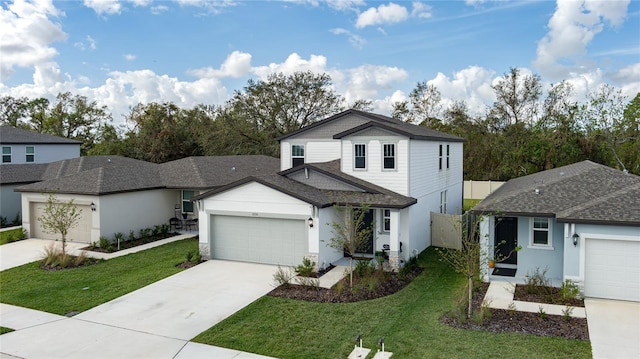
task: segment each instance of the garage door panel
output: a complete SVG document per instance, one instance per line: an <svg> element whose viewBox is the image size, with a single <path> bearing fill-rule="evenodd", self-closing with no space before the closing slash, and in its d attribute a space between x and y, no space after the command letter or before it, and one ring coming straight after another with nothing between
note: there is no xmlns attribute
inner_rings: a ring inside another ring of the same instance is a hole
<svg viewBox="0 0 640 359"><path fill-rule="evenodd" d="M213 258L220 259L244 261L262 263L288 265L296 265L300 263L303 257L307 252L307 245L305 221L300 220L254 217L230 216L212 215L211 220L211 254Z"/></svg>
<svg viewBox="0 0 640 359"><path fill-rule="evenodd" d="M640 242L597 239L587 239L585 251L585 296L626 300L640 301Z"/></svg>
<svg viewBox="0 0 640 359"><path fill-rule="evenodd" d="M77 205L77 208L82 211L77 226L70 230L67 236L68 241L84 243L90 243L91 237L92 219L91 210L89 206ZM30 204L30 215L31 231L30 236L35 238L48 239L59 239L61 238L59 234L53 234L45 232L38 219L44 215L45 203L34 202Z"/></svg>

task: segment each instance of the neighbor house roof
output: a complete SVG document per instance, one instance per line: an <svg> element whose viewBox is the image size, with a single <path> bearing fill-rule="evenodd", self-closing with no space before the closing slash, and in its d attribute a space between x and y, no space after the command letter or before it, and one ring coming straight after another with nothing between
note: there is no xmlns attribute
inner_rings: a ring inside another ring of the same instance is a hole
<svg viewBox="0 0 640 359"><path fill-rule="evenodd" d="M308 164L275 174L245 178L220 188L212 190L195 197L194 200L203 199L238 187L251 182L256 182L321 208L337 205L347 204L357 206L362 204L380 208L405 208L418 202L415 198L404 196L397 193L345 174L339 171L339 161L330 161L332 162ZM286 177L289 174L304 169L315 170L351 185L362 189L362 191L349 191L320 189Z"/></svg>
<svg viewBox="0 0 640 359"><path fill-rule="evenodd" d="M0 128L0 144L75 144L79 145L83 142L66 138L49 135L17 128L5 125L1 125Z"/></svg>
<svg viewBox="0 0 640 359"><path fill-rule="evenodd" d="M204 189L222 186L246 176L274 173L278 170L279 159L263 156L231 156L219 158L211 157L192 157L163 164L157 164L119 156L87 156L46 164L40 170L40 178L29 182L39 182L19 187L15 190L22 192L52 192L75 194L100 195L163 188ZM35 173L31 178L36 178Z"/></svg>
<svg viewBox="0 0 640 359"><path fill-rule="evenodd" d="M472 211L483 213L496 213L500 215L518 215L554 217L560 222L640 225L640 177L589 161L582 162L510 180L474 207Z"/></svg>
<svg viewBox="0 0 640 359"><path fill-rule="evenodd" d="M31 163L27 164L4 164L0 169L0 184L4 185L9 184L31 183L41 181L48 164L45 163L41 164L36 164Z"/></svg>
<svg viewBox="0 0 640 359"><path fill-rule="evenodd" d="M248 155L244 156L210 156L190 157L165 163L160 165L163 183L169 188L209 189L225 185L245 177L254 176L278 172L280 164L279 159L272 157L261 155Z"/></svg>
<svg viewBox="0 0 640 359"><path fill-rule="evenodd" d="M364 124L342 132L334 136L334 138L340 138L365 129L373 127L377 127L406 136L413 139L428 140L434 140L452 142L465 142L463 138L431 129L429 128L408 123L387 116L356 110L350 109L309 125L285 135L275 138L279 141L305 132L334 121L349 115L356 115L364 118L369 121Z"/></svg>

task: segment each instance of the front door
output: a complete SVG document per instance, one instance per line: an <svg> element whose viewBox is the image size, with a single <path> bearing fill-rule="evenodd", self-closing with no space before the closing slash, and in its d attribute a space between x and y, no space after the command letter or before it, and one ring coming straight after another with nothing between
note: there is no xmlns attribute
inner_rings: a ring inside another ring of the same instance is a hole
<svg viewBox="0 0 640 359"><path fill-rule="evenodd" d="M497 262L507 264L517 264L517 217L497 217L497 224L495 228L495 257Z"/></svg>
<svg viewBox="0 0 640 359"><path fill-rule="evenodd" d="M374 240L373 235L374 210L370 209L365 214L360 230L365 229L369 229L367 238L358 249L356 253L367 254L373 254L373 244Z"/></svg>

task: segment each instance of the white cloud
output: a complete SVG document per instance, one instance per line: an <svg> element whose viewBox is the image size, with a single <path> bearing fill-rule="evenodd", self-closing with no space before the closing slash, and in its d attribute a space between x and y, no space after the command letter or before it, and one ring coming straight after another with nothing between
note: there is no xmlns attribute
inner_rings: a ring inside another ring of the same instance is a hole
<svg viewBox="0 0 640 359"><path fill-rule="evenodd" d="M15 1L8 5L6 10L0 6L0 54L0 80L4 81L13 74L15 66L28 67L50 62L58 53L50 44L53 42L65 40L67 36L62 30L60 24L50 20L49 17L56 17L65 15L54 7L51 1L44 0L35 2Z"/></svg>
<svg viewBox="0 0 640 359"><path fill-rule="evenodd" d="M443 104L445 108L455 101L464 100L467 104L469 109L472 114L481 114L485 112L487 105L495 101L495 96L490 84L496 79L494 71L477 66L470 66L453 74L451 78L439 72L434 79L427 81L428 83L436 86L441 93L443 100Z"/></svg>
<svg viewBox="0 0 640 359"><path fill-rule="evenodd" d="M167 6L163 5L159 5L155 6L151 6L150 10L153 15L158 15L168 10L169 9Z"/></svg>
<svg viewBox="0 0 640 359"><path fill-rule="evenodd" d="M337 88L349 103L359 99L372 99L378 96L380 91L393 89L393 85L408 79L408 73L403 69L396 67L369 65L363 65L352 69L344 70L345 75L339 80L334 82Z"/></svg>
<svg viewBox="0 0 640 359"><path fill-rule="evenodd" d="M391 24L405 21L409 15L407 9L404 7L390 2L388 5L381 4L378 8L372 7L368 9L359 15L356 22L356 28L363 28L369 26L384 24Z"/></svg>
<svg viewBox="0 0 640 359"><path fill-rule="evenodd" d="M348 10L355 10L360 6L366 5L364 0L326 0L328 6L334 9L343 11Z"/></svg>
<svg viewBox="0 0 640 359"><path fill-rule="evenodd" d="M556 11L548 22L549 32L538 42L537 57L533 62L534 67L544 76L556 80L561 80L569 73L579 71L594 71L593 67L580 69L576 61L580 60L586 53L587 46L597 34L603 30L606 23L616 26L621 24L626 16L629 0L615 1L598 1L584 0L582 1L558 1ZM574 65L564 65L570 62Z"/></svg>
<svg viewBox="0 0 640 359"><path fill-rule="evenodd" d="M235 51L228 55L224 62L221 65L219 69L216 69L209 67L193 70L189 70L188 73L199 78L222 78L227 77L238 78L247 75L251 69L251 54L238 51Z"/></svg>
<svg viewBox="0 0 640 359"><path fill-rule="evenodd" d="M272 63L266 66L252 67L251 72L264 80L268 78L269 75L276 73L282 73L289 76L297 71L310 71L316 73L321 73L326 72L326 65L327 61L326 57L319 55L310 55L309 61L302 58L296 53L291 53L283 63Z"/></svg>
<svg viewBox="0 0 640 359"><path fill-rule="evenodd" d="M413 6L411 14L411 16L424 19L427 19L432 17L431 6L423 4L423 3L416 1L411 5Z"/></svg>
<svg viewBox="0 0 640 359"><path fill-rule="evenodd" d="M173 0L181 6L189 6L201 8L206 10L210 14L217 14L221 13L224 8L237 6L237 2L233 0L207 1L199 0Z"/></svg>
<svg viewBox="0 0 640 359"><path fill-rule="evenodd" d="M361 37L345 29L341 28L334 28L336 29L331 29L330 32L337 35L345 35L347 36L350 43L354 48L361 49L366 44L366 40L365 40Z"/></svg>
<svg viewBox="0 0 640 359"><path fill-rule="evenodd" d="M132 54L124 54L123 56L125 60L130 61L132 61L136 59L137 57L136 55Z"/></svg>
<svg viewBox="0 0 640 359"><path fill-rule="evenodd" d="M84 5L92 9L99 15L107 15L120 14L122 9L121 3L117 0L84 0Z"/></svg>
<svg viewBox="0 0 640 359"><path fill-rule="evenodd" d="M138 7L145 7L150 5L153 1L154 0L127 0L135 6Z"/></svg>
<svg viewBox="0 0 640 359"><path fill-rule="evenodd" d="M640 93L640 63L636 63L620 69L609 76L618 83L619 83L623 94L631 99L636 96L636 94Z"/></svg>

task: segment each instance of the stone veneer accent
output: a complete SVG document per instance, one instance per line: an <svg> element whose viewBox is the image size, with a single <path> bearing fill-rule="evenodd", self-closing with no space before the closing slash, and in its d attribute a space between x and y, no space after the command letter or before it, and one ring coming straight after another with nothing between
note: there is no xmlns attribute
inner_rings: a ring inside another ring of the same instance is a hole
<svg viewBox="0 0 640 359"><path fill-rule="evenodd" d="M201 259L208 260L212 259L211 258L210 253L210 246L206 243L199 243L199 250Z"/></svg>
<svg viewBox="0 0 640 359"><path fill-rule="evenodd" d="M317 272L319 270L318 255L316 254L307 254L306 253L305 258L309 259L313 264L314 262L314 268L313 270Z"/></svg>
<svg viewBox="0 0 640 359"><path fill-rule="evenodd" d="M402 259L397 253L391 252L390 251L388 262L389 262L389 266L391 270L397 270L401 268L402 266Z"/></svg>

